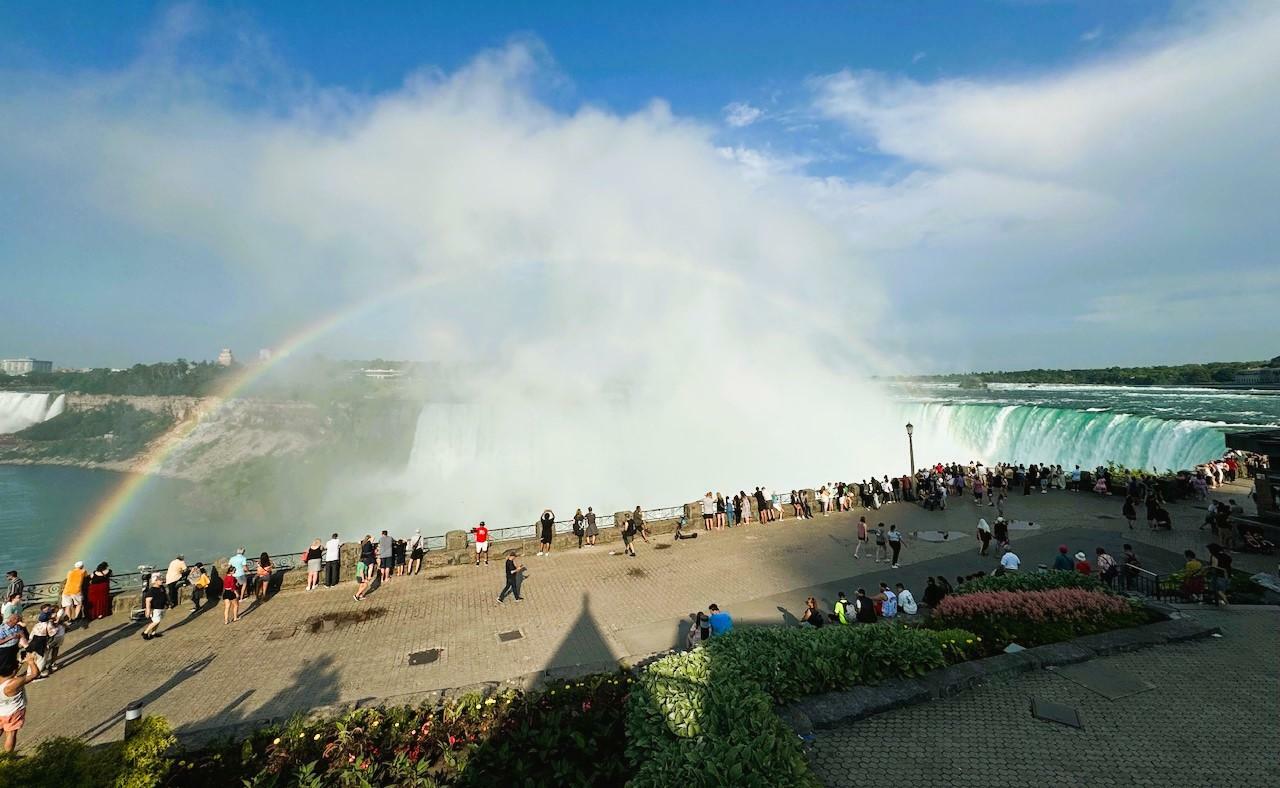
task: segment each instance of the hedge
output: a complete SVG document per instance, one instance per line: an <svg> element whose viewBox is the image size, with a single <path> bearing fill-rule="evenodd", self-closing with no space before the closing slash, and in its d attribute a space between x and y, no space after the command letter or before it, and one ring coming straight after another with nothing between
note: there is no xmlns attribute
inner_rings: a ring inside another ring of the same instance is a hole
<svg viewBox="0 0 1280 788"><path fill-rule="evenodd" d="M795 735L775 714L773 705L815 693L898 677L919 675L949 663L943 644L950 640L978 641L975 634L953 630L943 633L890 625L874 626L829 626L815 631L807 628L755 628L735 631L715 639L693 652L673 654L651 664L643 671L630 697L628 717L628 756L637 769L631 784L640 788L672 785L723 786L806 786L815 784Z"/></svg>
<svg viewBox="0 0 1280 788"><path fill-rule="evenodd" d="M982 592L1003 591L1013 592L1042 591L1060 588L1075 588L1087 590L1106 590L1106 586L1097 578L1074 571L1058 570L1052 570L1044 572L1014 572L977 578L961 584L949 595L964 595Z"/></svg>

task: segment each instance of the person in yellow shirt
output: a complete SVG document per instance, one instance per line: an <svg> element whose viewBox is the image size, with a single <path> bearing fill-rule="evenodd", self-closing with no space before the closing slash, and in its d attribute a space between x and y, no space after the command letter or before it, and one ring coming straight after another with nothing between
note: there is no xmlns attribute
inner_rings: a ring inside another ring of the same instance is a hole
<svg viewBox="0 0 1280 788"><path fill-rule="evenodd" d="M68 621L74 621L78 619L83 607L83 589L87 574L82 561L76 561L73 568L68 572L61 598L61 618Z"/></svg>

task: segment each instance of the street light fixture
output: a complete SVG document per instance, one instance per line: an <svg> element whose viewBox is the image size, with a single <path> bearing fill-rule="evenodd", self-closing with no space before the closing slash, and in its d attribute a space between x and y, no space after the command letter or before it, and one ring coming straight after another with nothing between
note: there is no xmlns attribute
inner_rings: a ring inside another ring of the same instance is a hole
<svg viewBox="0 0 1280 788"><path fill-rule="evenodd" d="M913 442L913 426L909 421L905 426L906 432L908 436L909 445L910 475L914 475L915 471L914 451Z"/></svg>

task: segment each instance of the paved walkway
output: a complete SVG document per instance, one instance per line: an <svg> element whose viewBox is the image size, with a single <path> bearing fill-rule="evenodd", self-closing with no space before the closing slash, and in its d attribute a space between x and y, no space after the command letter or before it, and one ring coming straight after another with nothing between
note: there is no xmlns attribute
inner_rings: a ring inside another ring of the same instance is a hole
<svg viewBox="0 0 1280 788"><path fill-rule="evenodd" d="M1224 637L1182 643L1095 660L1088 665L1112 668L1154 685L1154 689L1111 700L1051 671L1022 674L1006 683L977 688L948 699L890 712L819 734L809 756L814 772L829 786L988 788L995 786L1228 786L1244 788L1280 785L1280 740L1275 729L1280 706L1277 656L1280 652L1280 609L1242 606L1220 611L1207 608L1187 613L1222 629ZM1076 708L1084 725L1082 730L1033 718L1029 712L1032 697Z"/></svg>
<svg viewBox="0 0 1280 788"><path fill-rule="evenodd" d="M313 592L287 591L259 606L249 605L240 623L224 627L219 609L184 619L186 608L170 612L162 627L165 637L145 644L120 616L68 634L64 669L33 687L23 746L50 735L73 735L100 741L121 736L120 710L137 699L187 733L321 706L405 695L541 673L580 672L604 668L616 659L664 650L680 641L688 613L715 601L742 621L785 622L815 590L828 606L837 590L852 591L884 577L904 578L919 598L924 574L956 574L994 566L994 559L979 559L971 536L979 511L967 500L937 514L903 503L867 515L870 521L896 522L903 531L951 529L957 538L941 544L909 539L898 571L850 556L857 512L763 526L754 524L674 544L668 536L638 548L638 559L609 554L609 547L559 552L543 559L527 555L526 601L498 605L494 599L503 582L501 560L488 567L451 567L391 581L361 604L352 600L353 583ZM1009 515L1043 524L1042 532L1013 532L1014 541L1028 566L1049 560L1059 539L1087 552L1099 542L1115 550L1123 540L1133 540L1150 566L1190 545L1201 550L1208 534L1186 530L1200 515L1186 505L1173 510L1181 530L1171 535L1127 530L1119 516L1120 499L1056 492L1010 500ZM411 653L443 649L435 662L410 665ZM1256 570L1269 562L1242 557L1239 567ZM357 615L365 619L347 624L340 617ZM520 637L502 641L498 634L515 632Z"/></svg>

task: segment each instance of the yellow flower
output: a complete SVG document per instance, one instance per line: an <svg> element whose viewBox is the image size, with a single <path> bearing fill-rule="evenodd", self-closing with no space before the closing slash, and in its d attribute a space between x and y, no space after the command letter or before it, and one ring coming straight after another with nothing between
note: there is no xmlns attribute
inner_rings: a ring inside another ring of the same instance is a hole
<svg viewBox="0 0 1280 788"><path fill-rule="evenodd" d="M321 739L321 735L318 733L314 735L313 740L318 741Z"/></svg>
<svg viewBox="0 0 1280 788"><path fill-rule="evenodd" d="M485 700L485 705L494 705L497 701L493 698L489 698Z"/></svg>
<svg viewBox="0 0 1280 788"><path fill-rule="evenodd" d="M282 742L280 738L275 738L273 741L273 745L278 745Z"/></svg>
<svg viewBox="0 0 1280 788"><path fill-rule="evenodd" d="M373 720L371 723L370 727L372 728L376 728L379 724L378 720Z"/></svg>
<svg viewBox="0 0 1280 788"><path fill-rule="evenodd" d="M482 706L479 704L478 703L475 707L476 710L482 710Z"/></svg>
<svg viewBox="0 0 1280 788"><path fill-rule="evenodd" d="M967 644L971 644L975 641L971 640L973 639L969 639L965 641Z"/></svg>
<svg viewBox="0 0 1280 788"><path fill-rule="evenodd" d="M572 687L568 684L567 683L564 687L565 690L570 690L571 688Z"/></svg>
<svg viewBox="0 0 1280 788"><path fill-rule="evenodd" d="M551 690L549 694L551 695L555 695L556 693L556 691L555 690Z"/></svg>

